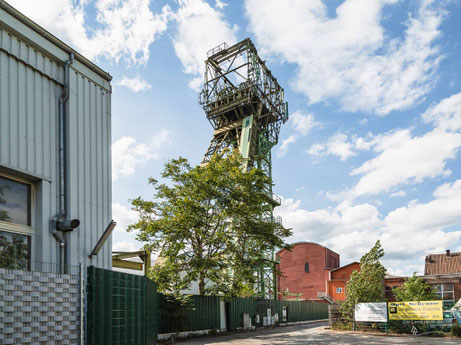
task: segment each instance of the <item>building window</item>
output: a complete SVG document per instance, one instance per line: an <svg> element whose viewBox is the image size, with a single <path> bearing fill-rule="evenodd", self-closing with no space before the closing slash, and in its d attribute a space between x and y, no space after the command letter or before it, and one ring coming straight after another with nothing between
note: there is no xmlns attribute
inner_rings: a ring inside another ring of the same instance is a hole
<svg viewBox="0 0 461 345"><path fill-rule="evenodd" d="M343 288L341 287L337 287L336 289L336 293L343 293Z"/></svg>
<svg viewBox="0 0 461 345"><path fill-rule="evenodd" d="M308 273L309 271L309 263L305 263L305 272Z"/></svg>
<svg viewBox="0 0 461 345"><path fill-rule="evenodd" d="M443 300L443 303L444 309L449 309L454 305L455 301L454 288L454 284L452 283L440 283L442 284L437 284L431 285L432 288L438 299Z"/></svg>
<svg viewBox="0 0 461 345"><path fill-rule="evenodd" d="M32 211L32 187L30 184L0 175L0 267L10 269L28 269L30 258L31 236L33 233L31 209Z"/></svg>
<svg viewBox="0 0 461 345"><path fill-rule="evenodd" d="M29 266L30 258L30 236L27 236L19 234L1 231L0 232L0 267L3 268L10 269L27 270Z"/></svg>
<svg viewBox="0 0 461 345"><path fill-rule="evenodd" d="M1 176L0 177L0 221L29 226L31 225L31 188L30 184L20 182Z"/></svg>

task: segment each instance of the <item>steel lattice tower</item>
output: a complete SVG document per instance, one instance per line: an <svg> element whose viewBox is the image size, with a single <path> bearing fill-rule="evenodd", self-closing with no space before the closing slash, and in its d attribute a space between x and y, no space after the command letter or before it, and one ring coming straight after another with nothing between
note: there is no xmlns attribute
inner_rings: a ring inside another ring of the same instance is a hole
<svg viewBox="0 0 461 345"><path fill-rule="evenodd" d="M214 130L213 138L201 164L206 164L214 154L221 154L225 148L238 148L246 162L245 170L256 167L261 169L271 178L271 148L277 144L281 125L288 120L288 107L284 99L284 92L263 61L258 55L255 47L251 40L248 38L230 47L224 43L208 52L205 64L204 87L199 96L199 100ZM277 298L274 250L262 254L265 264L260 268L259 275L258 294L264 298ZM261 219L273 222L281 222L281 218L274 219L273 208L280 205L280 198L272 193L272 184L268 184L264 191L268 196L268 201Z"/></svg>

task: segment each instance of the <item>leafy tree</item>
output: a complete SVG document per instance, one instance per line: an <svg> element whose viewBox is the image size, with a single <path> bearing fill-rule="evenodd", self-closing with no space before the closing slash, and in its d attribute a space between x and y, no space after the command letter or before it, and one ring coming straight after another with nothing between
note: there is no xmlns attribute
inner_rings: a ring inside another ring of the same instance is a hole
<svg viewBox="0 0 461 345"><path fill-rule="evenodd" d="M354 309L357 303L380 302L385 300L384 280L386 270L379 260L384 256L384 251L381 246L379 239L368 253L362 256L360 260L360 271L354 271L351 275L350 279L346 286L346 300L341 306L341 313L346 320L352 321Z"/></svg>
<svg viewBox="0 0 461 345"><path fill-rule="evenodd" d="M414 273L412 277L407 278L402 286L393 288L393 293L397 301L425 301L438 299L436 295L432 290L430 285L421 278L416 277L416 273Z"/></svg>
<svg viewBox="0 0 461 345"><path fill-rule="evenodd" d="M131 201L133 208L140 213L138 222L128 228L139 231L138 239L146 243L145 247L153 251L157 251L162 258L151 270L151 276L163 291L177 291L189 287L192 281L198 281L200 295L213 291L236 296L252 295L255 281L255 270L261 263L263 259L260 255L266 249L286 246L283 239L291 234L290 230L274 222L261 219L261 215L268 205L268 198L262 191L264 186L272 182L259 168L243 172L242 167L244 162L238 151L227 152L227 157L215 156L206 165L192 167L185 158L173 159L167 163L161 175L169 183L160 183L151 177L148 182L155 188L154 201L147 201L139 197ZM213 286L206 288L207 282L211 282Z"/></svg>

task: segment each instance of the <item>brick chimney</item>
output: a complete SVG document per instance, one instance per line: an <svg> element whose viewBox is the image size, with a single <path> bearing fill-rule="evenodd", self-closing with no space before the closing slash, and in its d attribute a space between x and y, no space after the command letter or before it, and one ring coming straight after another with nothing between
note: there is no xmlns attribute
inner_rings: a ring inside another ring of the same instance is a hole
<svg viewBox="0 0 461 345"><path fill-rule="evenodd" d="M450 249L447 249L446 252L446 257L450 257L451 256Z"/></svg>

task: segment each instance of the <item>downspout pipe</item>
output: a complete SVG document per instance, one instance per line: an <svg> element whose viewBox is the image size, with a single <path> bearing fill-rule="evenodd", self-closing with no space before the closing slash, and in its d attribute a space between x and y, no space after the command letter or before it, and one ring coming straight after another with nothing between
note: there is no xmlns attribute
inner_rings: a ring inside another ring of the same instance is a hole
<svg viewBox="0 0 461 345"><path fill-rule="evenodd" d="M51 234L55 238L59 245L58 261L60 264L60 270L63 274L66 270L66 242L62 231L71 231L80 224L78 219L71 220L67 219L67 210L66 197L67 189L65 169L66 160L65 135L65 111L68 99L69 99L69 82L70 66L74 61L74 54L71 53L68 60L65 62L64 87L61 95L59 99L59 137L58 174L58 198L59 210L57 214L51 218L50 225Z"/></svg>

